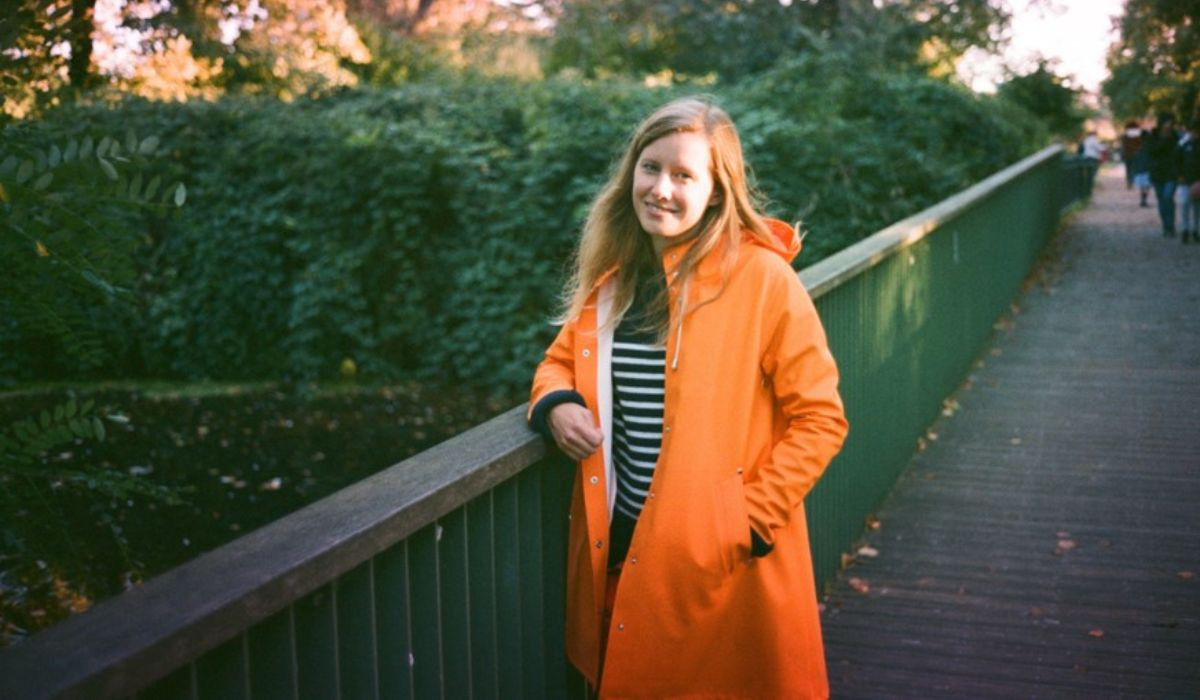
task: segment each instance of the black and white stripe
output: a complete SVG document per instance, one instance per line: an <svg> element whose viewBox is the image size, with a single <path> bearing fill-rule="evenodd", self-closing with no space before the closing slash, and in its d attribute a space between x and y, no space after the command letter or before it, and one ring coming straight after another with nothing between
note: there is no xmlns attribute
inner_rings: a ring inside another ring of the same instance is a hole
<svg viewBox="0 0 1200 700"><path fill-rule="evenodd" d="M615 507L622 514L636 520L643 507L661 447L663 422L665 348L656 345L654 335L635 328L628 315L615 331L612 354L614 462L617 478L617 495Z"/></svg>

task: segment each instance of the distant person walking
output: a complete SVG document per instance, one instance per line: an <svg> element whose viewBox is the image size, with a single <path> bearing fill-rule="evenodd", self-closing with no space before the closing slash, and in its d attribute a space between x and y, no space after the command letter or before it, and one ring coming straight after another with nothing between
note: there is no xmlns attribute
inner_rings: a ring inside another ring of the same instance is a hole
<svg viewBox="0 0 1200 700"><path fill-rule="evenodd" d="M1155 194L1164 237L1173 237L1175 233L1175 191L1180 174L1180 152L1173 116L1167 113L1161 113L1158 118L1155 128L1148 138L1146 145L1149 175Z"/></svg>
<svg viewBox="0 0 1200 700"><path fill-rule="evenodd" d="M1151 187L1148 169L1148 156L1145 146L1147 134L1136 120L1131 120L1126 124L1121 140L1121 154L1125 169L1127 188L1137 187L1140 195L1140 206L1148 207L1148 194Z"/></svg>
<svg viewBox="0 0 1200 700"><path fill-rule="evenodd" d="M1185 195L1181 210L1181 237L1184 244L1189 242L1200 243L1200 118L1190 123L1190 128L1179 145L1179 184Z"/></svg>
<svg viewBox="0 0 1200 700"><path fill-rule="evenodd" d="M1088 167L1088 178L1089 182L1093 181L1100 164L1103 160L1104 152L1103 146L1094 131L1088 131L1080 146L1080 151Z"/></svg>

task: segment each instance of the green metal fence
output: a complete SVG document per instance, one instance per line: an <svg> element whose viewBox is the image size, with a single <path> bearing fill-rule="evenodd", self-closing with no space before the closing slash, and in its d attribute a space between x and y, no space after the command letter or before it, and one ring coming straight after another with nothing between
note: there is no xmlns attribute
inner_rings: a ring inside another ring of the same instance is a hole
<svg viewBox="0 0 1200 700"><path fill-rule="evenodd" d="M403 698L584 697L584 686L563 655L564 559L572 466L550 454L525 427L521 407L146 583L0 654L0 698L83 697L198 698ZM861 534L864 516L877 507L949 395L959 385L1069 204L1088 195L1090 187L1055 146L800 273L814 297L842 372L842 390L851 424L850 439L807 502L817 577L824 580L836 573L840 554Z"/></svg>

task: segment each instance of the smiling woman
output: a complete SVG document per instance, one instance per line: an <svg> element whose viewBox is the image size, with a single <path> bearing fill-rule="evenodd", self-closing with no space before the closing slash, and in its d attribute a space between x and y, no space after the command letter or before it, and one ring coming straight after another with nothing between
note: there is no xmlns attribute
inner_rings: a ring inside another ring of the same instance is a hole
<svg viewBox="0 0 1200 700"><path fill-rule="evenodd" d="M706 99L684 98L660 107L639 126L612 178L593 204L582 238L562 329L535 373L528 422L578 462L568 546L567 655L603 697L826 697L828 692L803 500L841 445L848 429L837 388L838 372L812 302L788 263L800 249L796 229L760 215L747 185L740 141L729 115Z"/></svg>

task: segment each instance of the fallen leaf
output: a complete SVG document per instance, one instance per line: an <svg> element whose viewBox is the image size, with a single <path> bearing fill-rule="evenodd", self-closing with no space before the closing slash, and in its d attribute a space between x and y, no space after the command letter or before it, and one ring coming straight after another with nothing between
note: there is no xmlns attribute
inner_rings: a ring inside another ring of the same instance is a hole
<svg viewBox="0 0 1200 700"><path fill-rule="evenodd" d="M1195 573L1191 571L1181 571L1177 574L1180 579L1185 580L1193 580L1195 577Z"/></svg>
<svg viewBox="0 0 1200 700"><path fill-rule="evenodd" d="M870 558L874 558L879 554L878 550L872 547L868 546L863 546L858 549L857 552L858 555Z"/></svg>
<svg viewBox="0 0 1200 700"><path fill-rule="evenodd" d="M1102 629L1097 628L1089 631L1088 633L1090 637L1097 638L1103 638L1105 633Z"/></svg>
<svg viewBox="0 0 1200 700"><path fill-rule="evenodd" d="M854 555L844 552L840 556L841 566L842 570L848 568L854 561Z"/></svg>
<svg viewBox="0 0 1200 700"><path fill-rule="evenodd" d="M1058 548L1064 551L1070 551L1076 547L1076 541L1069 539L1060 539L1057 543Z"/></svg>
<svg viewBox="0 0 1200 700"><path fill-rule="evenodd" d="M1010 444L1015 446L1022 445L1022 441L1020 437L1015 437L1010 439Z"/></svg>
<svg viewBox="0 0 1200 700"><path fill-rule="evenodd" d="M1031 606L1028 612L1028 616L1035 618L1039 618L1043 616L1044 612L1041 608L1036 606Z"/></svg>
<svg viewBox="0 0 1200 700"><path fill-rule="evenodd" d="M878 530L881 526L881 522L876 516L872 514L868 514L865 519L865 523L868 529L874 530Z"/></svg>
<svg viewBox="0 0 1200 700"><path fill-rule="evenodd" d="M863 579L855 577L848 578L848 585L854 590L861 594L867 594L870 589L869 583Z"/></svg>

